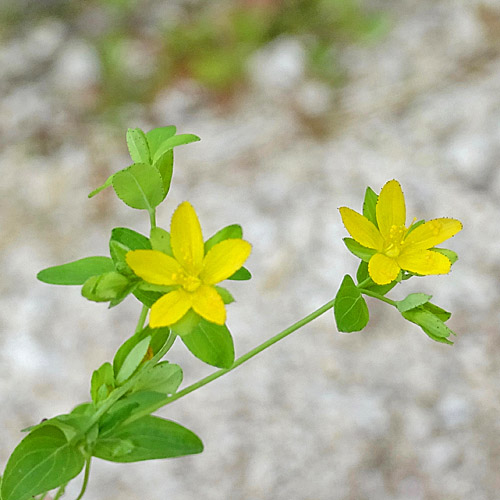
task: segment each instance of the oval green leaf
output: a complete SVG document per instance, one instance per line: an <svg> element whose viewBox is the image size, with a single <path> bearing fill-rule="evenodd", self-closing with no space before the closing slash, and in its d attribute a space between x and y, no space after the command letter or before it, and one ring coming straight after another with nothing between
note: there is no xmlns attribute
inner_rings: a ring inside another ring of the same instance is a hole
<svg viewBox="0 0 500 500"><path fill-rule="evenodd" d="M161 143L154 155L154 163L156 163L160 157L168 151L172 149L177 146L188 144L194 142L200 141L200 138L198 136L191 134L181 134L173 136Z"/></svg>
<svg viewBox="0 0 500 500"><path fill-rule="evenodd" d="M208 364L221 368L230 368L234 362L234 346L231 334L225 325L217 325L202 319L188 334L180 336L184 343L194 356Z"/></svg>
<svg viewBox="0 0 500 500"><path fill-rule="evenodd" d="M345 276L335 298L334 313L339 332L351 332L360 331L367 325L369 318L368 308L365 301L350 275Z"/></svg>
<svg viewBox="0 0 500 500"><path fill-rule="evenodd" d="M154 167L150 165L142 163L136 163L131 166L115 174L112 183L117 195L124 203L133 208L138 209L152 210L163 201L165 197L165 193L163 189L163 180L158 170Z"/></svg>
<svg viewBox="0 0 500 500"><path fill-rule="evenodd" d="M150 391L170 395L175 393L182 381L183 375L181 367L176 364L172 364L167 361L163 361L154 366L151 371L144 375L133 388L133 392L144 391Z"/></svg>
<svg viewBox="0 0 500 500"><path fill-rule="evenodd" d="M129 128L126 135L126 140L130 155L134 163L139 163L150 164L151 162L150 153L148 143L146 136L142 130L138 128L134 129Z"/></svg>
<svg viewBox="0 0 500 500"><path fill-rule="evenodd" d="M171 125L172 126L166 126L153 129L146 133L146 136L152 158L157 151L160 145L168 139L175 135L176 131L176 127Z"/></svg>
<svg viewBox="0 0 500 500"><path fill-rule="evenodd" d="M404 299L400 301L396 301L396 307L401 313L422 305L428 302L433 296L422 293L412 293Z"/></svg>
<svg viewBox="0 0 500 500"><path fill-rule="evenodd" d="M107 272L114 271L114 266L113 262L109 257L99 256L84 258L68 263L47 268L41 271L37 274L37 278L44 283L62 285L83 285L88 278Z"/></svg>
<svg viewBox="0 0 500 500"><path fill-rule="evenodd" d="M203 445L201 441L193 432L174 422L154 416L146 416L127 424L118 426L105 436L97 439L93 452L94 456L112 462L124 463L177 457L203 452Z"/></svg>
<svg viewBox="0 0 500 500"><path fill-rule="evenodd" d="M139 366L143 360L146 354L151 340L150 335L142 340L136 345L132 348L124 360L116 376L116 381L117 385L124 383L136 370Z"/></svg>
<svg viewBox="0 0 500 500"><path fill-rule="evenodd" d="M21 441L10 457L4 473L1 490L1 500L28 500L33 496L61 486L79 474L84 465L84 458L79 449L70 445L64 434L59 428L52 426L44 426L33 431Z"/></svg>

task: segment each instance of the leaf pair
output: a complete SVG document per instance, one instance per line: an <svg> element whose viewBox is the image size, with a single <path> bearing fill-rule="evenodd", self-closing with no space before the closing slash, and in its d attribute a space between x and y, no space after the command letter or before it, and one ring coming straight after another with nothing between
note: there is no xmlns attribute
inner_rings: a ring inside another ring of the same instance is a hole
<svg viewBox="0 0 500 500"><path fill-rule="evenodd" d="M71 442L60 428L54 425L44 425L33 431L21 441L12 454L8 462L2 479L1 492L1 500L28 500L34 496L58 487L67 483L81 472L87 458L81 447ZM177 457L203 452L203 443L193 432L174 422L154 416L146 416L127 424L118 426L104 436L97 438L91 450L93 456L113 462L130 462Z"/></svg>
<svg viewBox="0 0 500 500"><path fill-rule="evenodd" d="M126 139L131 158L134 163L130 166L110 176L103 185L90 193L88 197L92 197L104 189L112 185L117 195L124 203L133 208L153 211L165 198L169 191L173 172L173 149L177 146L188 144L200 140L197 136L190 134L175 135L177 129L173 126L155 128L145 134L140 128L128 129Z"/></svg>
<svg viewBox="0 0 500 500"><path fill-rule="evenodd" d="M396 303L398 309L404 318L413 323L421 327L424 332L433 340L440 343L453 344L449 339L450 335L456 335L445 323L451 316L451 313L429 302L431 296L426 294L418 293L408 295L405 299Z"/></svg>

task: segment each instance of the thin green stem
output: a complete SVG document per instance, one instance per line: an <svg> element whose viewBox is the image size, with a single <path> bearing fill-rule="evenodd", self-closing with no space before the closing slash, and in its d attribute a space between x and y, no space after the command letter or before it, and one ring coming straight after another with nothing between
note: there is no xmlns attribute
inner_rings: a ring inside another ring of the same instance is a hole
<svg viewBox="0 0 500 500"><path fill-rule="evenodd" d="M86 490L88 484L90 472L91 459L90 455L86 461L85 467L84 478L81 490L76 500L81 500Z"/></svg>
<svg viewBox="0 0 500 500"><path fill-rule="evenodd" d="M366 295L376 298L393 306L396 307L396 302L382 295L372 291L360 288L360 292Z"/></svg>
<svg viewBox="0 0 500 500"><path fill-rule="evenodd" d="M54 496L54 500L59 500L65 492L65 489L68 483L66 483L60 487L57 492L55 498Z"/></svg>
<svg viewBox="0 0 500 500"><path fill-rule="evenodd" d="M360 289L361 289L365 287L365 286L370 284L373 283L371 278L369 277L367 278L357 285L355 286Z"/></svg>
<svg viewBox="0 0 500 500"><path fill-rule="evenodd" d="M204 378L169 397L159 401L136 413L124 422L126 424L145 416L162 407L175 401L204 386L222 376L232 371L236 368L266 349L284 338L312 321L329 310L333 308L335 300L333 299L302 319L243 355L235 361L231 367L226 369L221 369Z"/></svg>
<svg viewBox="0 0 500 500"><path fill-rule="evenodd" d="M154 208L148 210L149 212L151 229L156 228L156 212Z"/></svg>
<svg viewBox="0 0 500 500"><path fill-rule="evenodd" d="M147 314L149 310L149 308L145 305L143 305L137 325L135 331L135 333L137 333L143 329Z"/></svg>

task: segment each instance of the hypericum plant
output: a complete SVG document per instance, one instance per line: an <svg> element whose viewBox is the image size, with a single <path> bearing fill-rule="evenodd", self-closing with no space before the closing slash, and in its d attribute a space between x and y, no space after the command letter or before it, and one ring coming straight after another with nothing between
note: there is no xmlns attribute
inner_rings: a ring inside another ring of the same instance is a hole
<svg viewBox="0 0 500 500"><path fill-rule="evenodd" d="M1 500L47 499L48 491L57 488L54 499L62 497L68 482L84 471L83 484L77 500L84 495L89 479L91 459L95 457L114 462L131 462L176 457L202 452L202 442L194 433L177 423L152 415L157 410L228 373L262 351L331 309L340 332L360 331L367 325L369 317L364 295L374 297L395 307L405 319L418 325L432 340L449 344L452 332L445 323L451 314L430 302L431 296L423 293L413 293L401 300L391 300L385 295L398 284L414 276L448 273L457 256L453 251L435 247L461 230L461 223L453 219L415 220L406 228L405 200L400 185L395 179L387 182L378 196L370 187L366 189L362 215L346 207L340 208L342 219L352 238L344 238L347 248L361 260L354 280L349 274L345 276L335 298L239 358L235 360L233 339L226 325L226 305L234 301L230 292L217 284L225 280L248 280L252 275L243 265L251 251L251 245L242 238L242 228L236 224L225 227L204 241L199 220L192 205L186 201L180 204L171 218L170 232L156 225L156 208L168 194L172 177L174 147L200 140L192 134L176 135L176 127L168 126L144 132L139 129L128 129L127 142L133 164L109 177L103 185L91 193L89 197L112 185L119 198L130 207L148 211L151 227L149 237L124 227L112 229L109 245L110 257L96 256L45 269L37 275L45 283L82 286L82 295L90 300L116 306L132 293L143 305L135 332L118 349L112 362L106 362L92 373L90 388L91 402L80 403L70 413L56 416L23 430L28 433L11 455L1 480ZM183 375L181 367L163 359L178 337L193 355L220 370L178 391Z"/></svg>

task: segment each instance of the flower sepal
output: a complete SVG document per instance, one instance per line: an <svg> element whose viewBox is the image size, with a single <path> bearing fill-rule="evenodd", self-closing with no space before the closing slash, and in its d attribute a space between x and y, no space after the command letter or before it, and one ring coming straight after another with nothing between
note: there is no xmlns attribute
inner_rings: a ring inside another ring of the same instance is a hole
<svg viewBox="0 0 500 500"><path fill-rule="evenodd" d="M352 238L346 237L343 240L344 244L351 253L365 262L369 262L371 258L376 252L376 250L366 247L362 245Z"/></svg>

